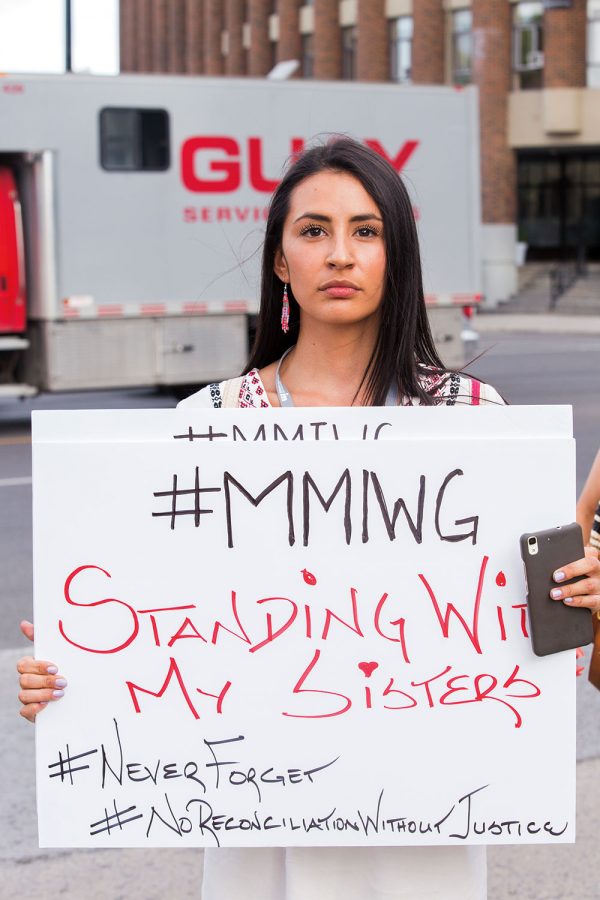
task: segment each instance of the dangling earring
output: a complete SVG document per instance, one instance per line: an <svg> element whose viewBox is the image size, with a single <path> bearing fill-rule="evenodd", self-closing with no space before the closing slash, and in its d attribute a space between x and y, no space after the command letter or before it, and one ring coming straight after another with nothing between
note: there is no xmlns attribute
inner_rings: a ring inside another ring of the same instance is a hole
<svg viewBox="0 0 600 900"><path fill-rule="evenodd" d="M287 283L284 283L284 286L282 302L281 325L282 331L287 334L289 330L289 316L290 310L287 289Z"/></svg>

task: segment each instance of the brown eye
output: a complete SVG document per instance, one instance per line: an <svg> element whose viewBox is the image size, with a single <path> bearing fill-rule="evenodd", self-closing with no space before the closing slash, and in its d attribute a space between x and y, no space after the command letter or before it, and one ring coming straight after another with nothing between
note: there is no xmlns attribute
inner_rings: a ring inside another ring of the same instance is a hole
<svg viewBox="0 0 600 900"><path fill-rule="evenodd" d="M304 227L299 234L303 235L307 235L311 237L317 237L321 236L325 232L321 225L313 224Z"/></svg>

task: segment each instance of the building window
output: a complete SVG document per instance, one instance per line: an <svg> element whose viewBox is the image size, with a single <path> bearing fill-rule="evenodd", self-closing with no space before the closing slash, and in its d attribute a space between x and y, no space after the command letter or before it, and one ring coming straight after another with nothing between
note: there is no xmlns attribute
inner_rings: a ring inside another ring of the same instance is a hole
<svg viewBox="0 0 600 900"><path fill-rule="evenodd" d="M408 83L411 79L412 53L413 20L411 16L402 16L389 20L390 67L390 80L399 83Z"/></svg>
<svg viewBox="0 0 600 900"><path fill-rule="evenodd" d="M570 148L566 152L547 150L543 153L534 151L522 151L518 153L518 224L521 238L528 243L530 256L535 259L555 259L560 256L568 258L581 254L595 260L600 259L600 153L588 148Z"/></svg>
<svg viewBox="0 0 600 900"><path fill-rule="evenodd" d="M312 78L314 75L314 38L313 34L303 34L301 40L302 66L302 77L307 78Z"/></svg>
<svg viewBox="0 0 600 900"><path fill-rule="evenodd" d="M356 26L341 28L342 50L342 79L349 80L355 79L356 75Z"/></svg>
<svg viewBox="0 0 600 900"><path fill-rule="evenodd" d="M155 109L105 108L100 111L100 157L102 168L111 171L163 171L169 168L170 162L169 131L169 117L165 110Z"/></svg>
<svg viewBox="0 0 600 900"><path fill-rule="evenodd" d="M472 79L472 14L470 9L459 9L452 12L452 79L454 84L469 84Z"/></svg>
<svg viewBox="0 0 600 900"><path fill-rule="evenodd" d="M587 48L587 83L589 87L596 88L600 88L600 0L588 0Z"/></svg>
<svg viewBox="0 0 600 900"><path fill-rule="evenodd" d="M544 59L543 48L543 2L517 2L514 7L513 50L513 65L518 81L518 85L521 89L542 88Z"/></svg>

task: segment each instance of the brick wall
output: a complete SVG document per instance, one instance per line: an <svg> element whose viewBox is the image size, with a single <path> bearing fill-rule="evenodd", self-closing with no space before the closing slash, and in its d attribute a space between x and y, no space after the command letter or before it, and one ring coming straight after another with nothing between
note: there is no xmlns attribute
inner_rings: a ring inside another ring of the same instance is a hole
<svg viewBox="0 0 600 900"><path fill-rule="evenodd" d="M245 55L242 40L242 29L245 12L245 5L244 0L225 0L225 28L228 34L228 52L225 58L225 74L241 76L245 74Z"/></svg>
<svg viewBox="0 0 600 900"><path fill-rule="evenodd" d="M137 30L133 37L137 45L137 65L135 71L145 73L153 71L152 43L152 0L135 0L136 4L137 20Z"/></svg>
<svg viewBox="0 0 600 900"><path fill-rule="evenodd" d="M429 84L444 83L445 77L445 38L444 33L445 19L442 0L413 0L413 34L412 57L412 81L416 84ZM507 0L503 0L504 4L508 6Z"/></svg>
<svg viewBox="0 0 600 900"><path fill-rule="evenodd" d="M315 28L314 39L314 77L318 79L337 79L341 77L341 31L339 21L338 4L329 0L315 0L314 5Z"/></svg>
<svg viewBox="0 0 600 900"><path fill-rule="evenodd" d="M472 0L474 42L473 63L473 78L479 89L482 192L482 221L489 224L514 223L516 219L516 165L514 152L507 146L507 120L508 94L511 88L512 72L512 12L510 4L503 0Z"/></svg>
<svg viewBox="0 0 600 900"><path fill-rule="evenodd" d="M151 0L152 4L151 19L151 33L152 37L151 62L153 72L168 72L167 51L168 42L167 35L167 0Z"/></svg>
<svg viewBox="0 0 600 900"><path fill-rule="evenodd" d="M266 75L271 69L271 49L268 28L268 23L270 11L270 0L249 0L249 18L251 41L251 48L248 61L249 70L248 74L254 77L260 77Z"/></svg>
<svg viewBox="0 0 600 900"><path fill-rule="evenodd" d="M136 21L137 11L136 0L121 0L120 4L119 13L120 53L120 59L119 64L121 72L135 72L137 64L137 47L136 32L137 34Z"/></svg>
<svg viewBox="0 0 600 900"><path fill-rule="evenodd" d="M277 51L277 62L294 59L300 60L301 56L301 40L299 30L299 9L301 4L300 0L278 0L277 8L279 19L279 39Z"/></svg>
<svg viewBox="0 0 600 900"><path fill-rule="evenodd" d="M544 16L544 87L584 87L586 83L586 0L572 0L571 8L546 10Z"/></svg>
<svg viewBox="0 0 600 900"><path fill-rule="evenodd" d="M361 81L387 81L390 75L388 29L388 25L385 16L385 0L358 0L357 33L357 78Z"/></svg>
<svg viewBox="0 0 600 900"><path fill-rule="evenodd" d="M189 74L201 74L203 71L203 10L201 0L185 0L185 72Z"/></svg>
<svg viewBox="0 0 600 900"><path fill-rule="evenodd" d="M186 37L185 0L168 0L167 19L167 68L170 73L184 73L186 69L185 41Z"/></svg>
<svg viewBox="0 0 600 900"><path fill-rule="evenodd" d="M204 20L203 37L204 41L203 54L203 61L204 75L222 75L224 70L223 59L221 51L221 36L223 29L223 5L222 0L204 0Z"/></svg>

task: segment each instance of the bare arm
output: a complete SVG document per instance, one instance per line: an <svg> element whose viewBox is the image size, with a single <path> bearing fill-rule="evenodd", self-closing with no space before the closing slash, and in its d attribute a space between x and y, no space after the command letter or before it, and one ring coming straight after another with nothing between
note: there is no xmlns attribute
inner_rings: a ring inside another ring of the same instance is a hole
<svg viewBox="0 0 600 900"><path fill-rule="evenodd" d="M588 542L593 520L593 516L600 501L600 449L596 456L578 502L576 514L577 522L581 525L584 537L584 542Z"/></svg>
<svg viewBox="0 0 600 900"><path fill-rule="evenodd" d="M19 713L30 722L34 722L36 715L44 709L48 703L59 699L63 696L67 681L58 674L58 668L52 663L35 659L31 657L23 657L17 664L20 685L19 700L22 705ZM23 620L20 627L23 633L29 640L33 641L34 627L32 623Z"/></svg>

